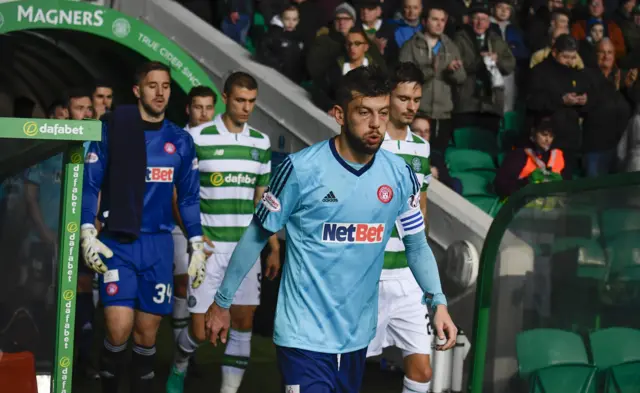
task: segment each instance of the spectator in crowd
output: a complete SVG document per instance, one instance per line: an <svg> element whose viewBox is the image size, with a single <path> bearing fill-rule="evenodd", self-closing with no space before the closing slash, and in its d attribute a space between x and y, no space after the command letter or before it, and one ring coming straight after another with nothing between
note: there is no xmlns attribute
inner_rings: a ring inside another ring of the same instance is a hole
<svg viewBox="0 0 640 393"><path fill-rule="evenodd" d="M491 19L492 25L499 33L509 46L518 66L524 65L526 67L530 54L525 45L523 33L518 27L511 22L513 8L511 0L498 0L494 5L493 13L494 15ZM510 73L504 77L505 98L504 101L504 111L507 112L513 111L517 95L516 77L515 72Z"/></svg>
<svg viewBox="0 0 640 393"><path fill-rule="evenodd" d="M588 16L587 20L576 21L572 26L571 33L576 40L585 40L588 33L587 21L593 23L592 19L599 20L603 23L606 31L605 35L610 38L615 48L616 54L616 59L621 59L626 53L624 38L619 26L612 20L605 19L604 14L605 10L603 0L589 0L588 7L589 16Z"/></svg>
<svg viewBox="0 0 640 393"><path fill-rule="evenodd" d="M294 5L285 7L280 17L282 27L272 24L269 28L268 32L261 42L258 53L258 58L262 63L275 69L293 81L299 83L305 80L304 59L304 42L302 34L297 30L300 20L300 14L298 8Z"/></svg>
<svg viewBox="0 0 640 393"><path fill-rule="evenodd" d="M186 106L186 113L189 119L189 121L185 128L187 131L194 127L210 121L214 118L215 110L215 106L217 102L217 96L211 88L207 86L200 85L192 88L188 95L188 103Z"/></svg>
<svg viewBox="0 0 640 393"><path fill-rule="evenodd" d="M359 10L359 14L363 30L371 42L372 42L383 57L388 65L392 65L397 62L398 52L398 47L395 40L395 24L382 20L382 4L381 0L357 0L356 4Z"/></svg>
<svg viewBox="0 0 640 393"><path fill-rule="evenodd" d="M630 108L620 91L630 79L622 77L622 73L615 65L615 50L610 40L606 37L597 46L597 68L588 70L593 88L597 93L582 125L583 133L582 149L583 153L582 159L585 176L595 177L611 173L615 170L616 162L616 148L625 129L630 115Z"/></svg>
<svg viewBox="0 0 640 393"><path fill-rule="evenodd" d="M471 8L471 24L463 27L457 34L454 40L459 50L467 77L458 92L458 101L456 107L455 128L468 127L480 127L497 133L504 110L504 86L500 84L500 79L514 71L515 65L515 59L508 45L497 32L490 28L490 10L487 4L479 4Z"/></svg>
<svg viewBox="0 0 640 393"><path fill-rule="evenodd" d="M551 40L550 45L544 48L537 51L531 56L530 63L530 68L533 68L548 58L552 51L552 47L555 43L556 39L560 36L569 34L569 30L567 26L562 27L556 27L552 32ZM571 64L571 67L578 69L583 69L585 66L582 58L578 52L574 60Z"/></svg>
<svg viewBox="0 0 640 393"><path fill-rule="evenodd" d="M296 27L297 33L306 46L310 45L316 35L317 31L330 21L326 20L319 15L320 5L321 1L315 0L261 0L257 2L257 7L266 20L271 24L283 28L282 18L282 14L285 9L294 6L297 8L299 22Z"/></svg>
<svg viewBox="0 0 640 393"><path fill-rule="evenodd" d="M345 2L336 7L334 22L330 28L323 28L318 31L317 36L314 41L308 52L306 61L307 69L309 75L314 84L321 84L327 71L344 52L345 44L345 38L349 32L355 25L356 13L354 8L349 4ZM377 60L383 60L377 52ZM373 51L369 54L374 56Z"/></svg>
<svg viewBox="0 0 640 393"><path fill-rule="evenodd" d="M253 11L253 0L227 0L219 2L225 7L225 15L226 15L222 21L221 28L222 32L229 38L243 46L246 44L247 36L252 23Z"/></svg>
<svg viewBox="0 0 640 393"><path fill-rule="evenodd" d="M454 107L454 100L453 91L461 85L466 78L466 74L458 47L444 32L447 21L447 15L442 6L435 5L425 11L423 22L425 29L424 34L418 33L405 43L400 52L400 62L412 62L420 67L425 77L425 83L423 87L423 95L419 109L430 119L433 133L431 141L432 150L437 150L444 152L449 142L453 130L452 115Z"/></svg>
<svg viewBox="0 0 640 393"><path fill-rule="evenodd" d="M84 89L80 88L69 90L67 97L67 106L69 113L69 118L72 120L81 120L94 118L94 113L92 104L91 93Z"/></svg>
<svg viewBox="0 0 640 393"><path fill-rule="evenodd" d="M367 52L371 44L366 34L360 27L356 26L350 30L346 37L345 46L346 55L339 56L333 65L331 65L320 85L318 86L321 90L316 98L317 103L321 109L331 112L335 102L335 94L338 88L343 75L358 67L376 64L371 56ZM379 64L379 66L385 70L384 63Z"/></svg>
<svg viewBox="0 0 640 393"><path fill-rule="evenodd" d="M547 0L546 4L537 6L539 7L534 9L534 15L529 21L526 26L528 47L533 51L536 51L546 47L550 41L550 33L553 29L565 25L568 29L569 25L570 14L568 10L564 9L564 5L562 0Z"/></svg>
<svg viewBox="0 0 640 393"><path fill-rule="evenodd" d="M566 168L564 155L562 150L554 147L555 131L552 120L548 118L543 118L532 129L528 143L523 147L515 149L507 154L495 177L494 184L497 195L503 199L508 197L528 184L533 183L570 179L572 174Z"/></svg>
<svg viewBox="0 0 640 393"><path fill-rule="evenodd" d="M422 32L423 28L421 21L421 17L423 9L422 0L404 0L402 6L402 14L400 19L396 20L397 26L396 25L394 35L396 44L399 49L404 45L404 43L417 33Z"/></svg>
<svg viewBox="0 0 640 393"><path fill-rule="evenodd" d="M445 161L443 153L440 151L431 149L430 158L430 169L432 177L438 180L461 195L462 193L462 184L459 179L451 177ZM424 112L418 111L411 125L411 131L417 134L428 142L430 142L431 136L431 128L430 123L433 122Z"/></svg>
<svg viewBox="0 0 640 393"><path fill-rule="evenodd" d="M568 35L561 35L556 40L550 56L532 70L530 80L529 93L527 104L529 110L536 118L552 116L554 123L555 145L563 151L568 170L573 171L575 161L581 146L580 116L587 111L592 92L588 78L583 70L578 70L572 67L575 62L578 47L576 39Z"/></svg>
<svg viewBox="0 0 640 393"><path fill-rule="evenodd" d="M113 99L113 89L111 85L104 82L98 82L95 86L92 95L92 105L94 109L95 119L99 119L106 113L112 111Z"/></svg>
<svg viewBox="0 0 640 393"><path fill-rule="evenodd" d="M587 38L579 43L579 49L578 54L582 59L586 67L593 68L597 67L597 63L596 48L605 36L605 27L601 20L596 19L587 20L587 28L589 32Z"/></svg>
<svg viewBox="0 0 640 393"><path fill-rule="evenodd" d="M619 6L614 15L613 19L620 28L624 39L625 47L628 54L640 49L640 27L636 24L634 15L638 14L640 10L636 9L637 0L621 0Z"/></svg>
<svg viewBox="0 0 640 393"><path fill-rule="evenodd" d="M68 119L69 113L67 107L66 108L67 103L63 100L55 100L49 107L46 114L47 118L54 119L63 120Z"/></svg>

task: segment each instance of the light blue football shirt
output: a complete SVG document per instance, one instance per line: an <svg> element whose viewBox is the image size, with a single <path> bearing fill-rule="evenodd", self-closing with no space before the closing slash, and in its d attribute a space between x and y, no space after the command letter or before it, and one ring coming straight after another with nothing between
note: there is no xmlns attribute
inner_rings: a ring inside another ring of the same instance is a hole
<svg viewBox="0 0 640 393"><path fill-rule="evenodd" d="M383 264L384 248L395 225L406 236L424 231L424 221L419 206L420 186L412 169L399 157L384 150L378 151L371 162L357 169L339 157L333 139L312 146L287 157L274 173L269 186L256 210L256 217L265 229L275 233L285 226L287 231L286 254L276 313L274 340L276 345L327 353L345 353L365 348L374 337L377 321L378 284Z"/></svg>

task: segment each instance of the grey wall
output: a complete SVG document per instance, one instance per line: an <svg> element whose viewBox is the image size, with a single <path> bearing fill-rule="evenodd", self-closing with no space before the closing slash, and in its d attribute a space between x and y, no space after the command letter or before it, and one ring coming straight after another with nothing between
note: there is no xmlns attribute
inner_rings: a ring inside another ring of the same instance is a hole
<svg viewBox="0 0 640 393"><path fill-rule="evenodd" d="M246 71L257 77L260 87L257 107L250 121L251 125L271 136L273 151L294 152L309 145L326 139L337 134L339 128L335 122L311 103L306 92L300 87L275 71L251 60L249 52L175 2L166 0L117 0L114 4L115 8L128 15L140 18L173 40L200 63L219 89L224 79L231 71L242 70ZM284 148L279 148L278 142L281 135L286 139Z"/></svg>

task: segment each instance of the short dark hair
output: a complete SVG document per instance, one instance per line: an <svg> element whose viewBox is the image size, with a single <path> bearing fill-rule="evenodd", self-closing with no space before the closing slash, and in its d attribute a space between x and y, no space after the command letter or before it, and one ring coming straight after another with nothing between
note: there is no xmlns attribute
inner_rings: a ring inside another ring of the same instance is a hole
<svg viewBox="0 0 640 393"><path fill-rule="evenodd" d="M57 99L51 103L47 109L46 114L47 117L51 117L55 115L55 112L58 107L60 107L64 109L68 109L68 105L66 101L62 99Z"/></svg>
<svg viewBox="0 0 640 393"><path fill-rule="evenodd" d="M217 96L213 89L207 86L200 85L192 88L188 94L189 106L193 102L194 97L212 97L214 105L217 103Z"/></svg>
<svg viewBox="0 0 640 393"><path fill-rule="evenodd" d="M74 99L85 97L91 99L92 95L92 94L88 89L80 87L76 87L78 88L73 88L67 91L65 95L66 99L66 103L65 108L69 108L71 104L71 100Z"/></svg>
<svg viewBox="0 0 640 393"><path fill-rule="evenodd" d="M556 38L555 42L552 49L558 52L573 52L578 50L578 44L575 38L568 34L562 34Z"/></svg>
<svg viewBox="0 0 640 393"><path fill-rule="evenodd" d="M567 17L569 19L571 19L571 13L568 9L564 8L556 8L551 11L551 20L555 20L557 17L558 16L563 15Z"/></svg>
<svg viewBox="0 0 640 393"><path fill-rule="evenodd" d="M108 88L112 90L113 90L113 85L103 80L99 80L94 83L94 87L93 91L95 92L98 88Z"/></svg>
<svg viewBox="0 0 640 393"><path fill-rule="evenodd" d="M419 110L418 110L414 118L414 120L419 119L425 120L429 122L430 123L431 121L427 113L423 111Z"/></svg>
<svg viewBox="0 0 640 393"><path fill-rule="evenodd" d="M223 87L223 91L225 95L229 95L233 87L245 88L249 90L258 90L258 84L255 78L251 75L245 72L238 71L232 73L226 80Z"/></svg>
<svg viewBox="0 0 640 393"><path fill-rule="evenodd" d="M446 16L447 15L448 15L447 9L446 8L441 2L437 1L429 4L423 11L421 16L421 20L427 20L429 16L431 11L435 10L444 12Z"/></svg>
<svg viewBox="0 0 640 393"><path fill-rule="evenodd" d="M151 61L140 64L136 69L135 74L135 84L138 86L147 75L149 73L153 71L163 71L167 73L171 78L171 72L169 66L161 62L157 61Z"/></svg>
<svg viewBox="0 0 640 393"><path fill-rule="evenodd" d="M347 31L347 35L350 34L360 34L364 37L367 42L368 43L369 43L369 39L366 33L362 27L358 25L356 25L349 29L348 33Z"/></svg>
<svg viewBox="0 0 640 393"><path fill-rule="evenodd" d="M348 103L358 96L369 97L378 97L390 95L392 88L388 75L377 65L361 66L350 71L342 77L341 81L336 93L336 101L342 108L346 110Z"/></svg>
<svg viewBox="0 0 640 393"><path fill-rule="evenodd" d="M298 12L299 15L300 13L299 7L294 4L286 4L282 9L280 13L280 15L282 15L287 11L294 11Z"/></svg>
<svg viewBox="0 0 640 393"><path fill-rule="evenodd" d="M391 76L391 83L394 89L399 83L416 83L420 86L424 85L425 81L423 72L421 70L418 66L411 62L401 62L396 66L392 75Z"/></svg>

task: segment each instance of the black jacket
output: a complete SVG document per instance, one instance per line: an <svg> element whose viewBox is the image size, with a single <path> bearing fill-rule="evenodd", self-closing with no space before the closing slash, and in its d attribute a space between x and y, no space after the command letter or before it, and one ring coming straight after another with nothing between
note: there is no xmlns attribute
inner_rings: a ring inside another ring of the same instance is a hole
<svg viewBox="0 0 640 393"><path fill-rule="evenodd" d="M597 93L593 90L590 79L584 70L579 70L565 66L557 62L553 56L550 56L532 69L527 99L527 107L531 115L535 117L552 117L556 136L555 143L560 149L575 151L581 148L582 139L579 121L580 116L588 112L595 100ZM566 106L563 101L563 96L568 93L587 94L587 104L583 106Z"/></svg>
<svg viewBox="0 0 640 393"><path fill-rule="evenodd" d="M275 69L293 81L299 83L305 79L304 56L304 44L302 36L298 31L287 32L283 30L280 26L271 25L267 34L263 39L258 50L258 58L262 63Z"/></svg>
<svg viewBox="0 0 640 393"><path fill-rule="evenodd" d="M589 111L585 116L582 126L583 130L583 141L582 148L584 152L590 152L615 149L626 127L630 114L630 108L625 98L615 87L614 81L616 70L611 72L610 78L605 77L598 68L586 70L594 90L598 92L595 101Z"/></svg>

